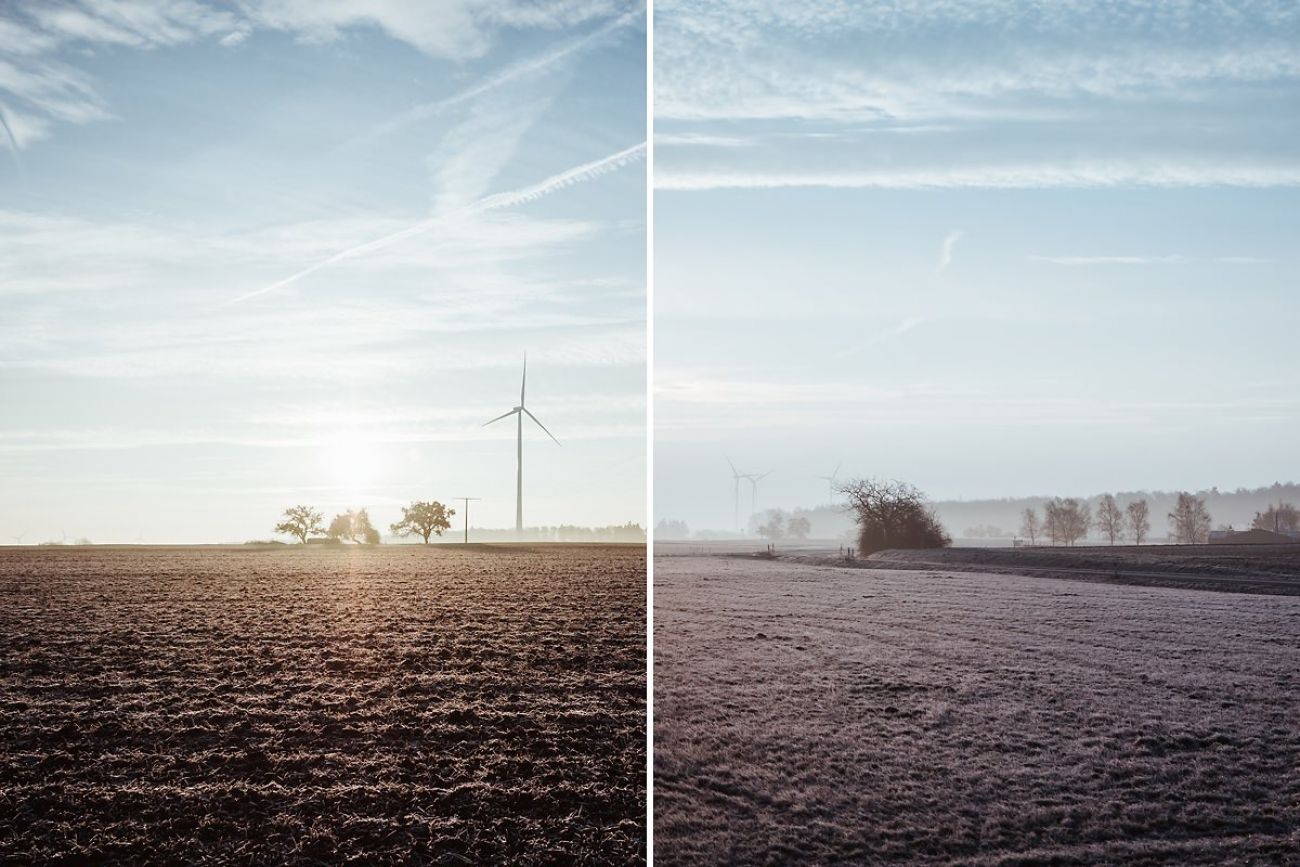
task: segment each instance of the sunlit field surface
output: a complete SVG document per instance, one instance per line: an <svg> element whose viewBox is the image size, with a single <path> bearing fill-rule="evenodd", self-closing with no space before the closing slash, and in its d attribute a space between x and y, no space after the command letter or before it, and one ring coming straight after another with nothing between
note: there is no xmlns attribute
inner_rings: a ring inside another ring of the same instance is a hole
<svg viewBox="0 0 1300 867"><path fill-rule="evenodd" d="M0 861L51 863L149 862L154 863L629 863L645 856L645 554L642 546L402 547L367 550L308 550L27 548L0 550Z"/></svg>
<svg viewBox="0 0 1300 867"><path fill-rule="evenodd" d="M1110 584L1018 575L839 568L749 557L673 556L657 559L655 579L656 863L661 865L814 863L1113 864L1294 864L1300 854L1300 598Z"/></svg>

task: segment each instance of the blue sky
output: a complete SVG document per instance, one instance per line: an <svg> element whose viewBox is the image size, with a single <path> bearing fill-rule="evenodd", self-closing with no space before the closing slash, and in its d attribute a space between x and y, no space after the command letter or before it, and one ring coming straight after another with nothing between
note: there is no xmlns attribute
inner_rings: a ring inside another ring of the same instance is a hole
<svg viewBox="0 0 1300 867"><path fill-rule="evenodd" d="M0 522L27 541L85 536L97 541L236 541L267 537L282 507L304 501L329 512L365 505L385 528L409 499L476 495L475 524L510 527L514 511L513 427L478 425L515 405L523 352L529 353L529 406L564 444L557 448L535 429L525 439L526 524L645 521L645 22L642 8L623 2L358 2L81 0L67 3L9 3L0 8L0 200Z"/></svg>
<svg viewBox="0 0 1300 867"><path fill-rule="evenodd" d="M1253 486L1291 478L1300 411L1296 240L1300 230L1300 7L1282 2L868 2L849 4L661 0L656 6L656 511L700 528L729 528L733 501L727 455L745 472L773 472L760 486L760 506L816 505L826 500L825 476L842 460L842 474L903 477L938 498L1094 493L1106 490Z"/></svg>

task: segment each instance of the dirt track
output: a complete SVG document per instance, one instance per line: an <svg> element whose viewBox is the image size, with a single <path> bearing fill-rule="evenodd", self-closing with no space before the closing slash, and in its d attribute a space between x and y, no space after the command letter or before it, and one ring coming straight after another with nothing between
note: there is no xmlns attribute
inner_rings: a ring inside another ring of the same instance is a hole
<svg viewBox="0 0 1300 867"><path fill-rule="evenodd" d="M402 548L330 551L7 549L0 558L0 863L256 863L628 863L645 859L644 548L623 546L533 547L470 550Z"/></svg>

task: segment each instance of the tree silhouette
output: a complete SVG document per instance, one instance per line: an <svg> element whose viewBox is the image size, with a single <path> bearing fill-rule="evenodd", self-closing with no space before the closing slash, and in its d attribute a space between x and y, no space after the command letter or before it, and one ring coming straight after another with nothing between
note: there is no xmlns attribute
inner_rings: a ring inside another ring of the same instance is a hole
<svg viewBox="0 0 1300 867"><path fill-rule="evenodd" d="M1029 538L1029 542L1031 546L1036 545L1036 540L1042 529L1040 520L1034 508L1026 508L1022 514L1021 533Z"/></svg>
<svg viewBox="0 0 1300 867"><path fill-rule="evenodd" d="M381 535L372 526L366 509L355 510L350 510L335 517L330 523L327 534L331 539L346 540L353 542L363 542L367 544L379 544Z"/></svg>
<svg viewBox="0 0 1300 867"><path fill-rule="evenodd" d="M1113 546L1123 535L1125 523L1125 515L1112 494L1105 494L1098 506L1096 521L1098 529L1109 539L1109 544Z"/></svg>
<svg viewBox="0 0 1300 867"><path fill-rule="evenodd" d="M298 505L285 510L284 515L285 519L274 528L274 532L293 536L299 539L304 545L310 535L325 535L326 531L322 523L323 515L318 511L303 505Z"/></svg>
<svg viewBox="0 0 1300 867"><path fill-rule="evenodd" d="M1168 517L1178 543L1199 544L1208 540L1211 523L1211 518L1206 507L1204 500L1185 492L1180 492L1173 512L1168 513Z"/></svg>
<svg viewBox="0 0 1300 867"><path fill-rule="evenodd" d="M935 515L925 503L923 494L913 486L901 482L865 479L851 481L839 486L837 490L846 497L858 523L860 552L865 554L889 548L936 548L951 545L951 539Z"/></svg>
<svg viewBox="0 0 1300 867"><path fill-rule="evenodd" d="M1150 531L1149 508L1147 501L1143 499L1129 503L1126 509L1128 527L1136 545L1141 545Z"/></svg>
<svg viewBox="0 0 1300 867"><path fill-rule="evenodd" d="M452 509L448 509L438 501L417 501L403 508L403 516L401 520L391 525L390 529L394 534L404 537L414 534L422 537L424 544L429 544L430 536L436 534L440 537L450 526L449 518L457 513Z"/></svg>

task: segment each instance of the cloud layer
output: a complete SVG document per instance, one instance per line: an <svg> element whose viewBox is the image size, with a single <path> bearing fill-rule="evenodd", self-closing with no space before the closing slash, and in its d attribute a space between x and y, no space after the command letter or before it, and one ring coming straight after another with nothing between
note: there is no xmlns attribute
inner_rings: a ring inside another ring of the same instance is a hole
<svg viewBox="0 0 1300 867"><path fill-rule="evenodd" d="M656 6L656 113L666 147L657 167L657 186L678 190L775 186L872 187L1076 187L1130 185L1293 185L1300 181L1300 161L1293 146L1300 124L1292 108L1300 94L1300 6L1262 0L1215 3L1076 2L1034 3L1017 0L952 0L948 2L778 3L727 0L707 5L670 0Z"/></svg>

